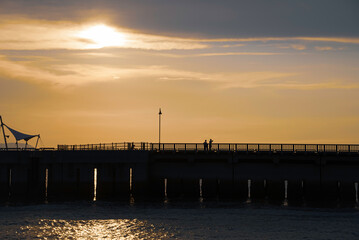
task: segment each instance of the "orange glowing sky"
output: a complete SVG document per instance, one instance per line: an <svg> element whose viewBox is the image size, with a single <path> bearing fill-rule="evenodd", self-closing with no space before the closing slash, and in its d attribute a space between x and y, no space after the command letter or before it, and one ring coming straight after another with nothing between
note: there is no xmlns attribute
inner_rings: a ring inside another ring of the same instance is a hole
<svg viewBox="0 0 359 240"><path fill-rule="evenodd" d="M169 3L157 0L150 3L126 1L47 1L11 1L5 0L0 2L0 114L7 125L30 134L40 133L45 146L55 146L59 144L74 144L133 141L158 142L158 109L162 107L162 142L199 142L211 138L218 142L313 143L359 143L359 32L357 28L359 3L327 1L325 5L303 1L284 2L245 1L240 5L235 1L219 3L213 0L205 1L181 1Z"/></svg>

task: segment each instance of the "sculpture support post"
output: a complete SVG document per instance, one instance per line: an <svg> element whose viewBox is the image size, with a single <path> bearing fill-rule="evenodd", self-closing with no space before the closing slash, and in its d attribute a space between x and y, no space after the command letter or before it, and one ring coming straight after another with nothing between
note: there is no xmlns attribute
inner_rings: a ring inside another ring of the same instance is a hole
<svg viewBox="0 0 359 240"><path fill-rule="evenodd" d="M7 151L8 149L8 147L5 133L4 126L1 115L0 118L1 127L3 132L3 134L5 145Z"/></svg>
<svg viewBox="0 0 359 240"><path fill-rule="evenodd" d="M37 149L38 142L40 138L40 136L39 134L36 142L35 149ZM113 147L112 146L112 148L113 148Z"/></svg>

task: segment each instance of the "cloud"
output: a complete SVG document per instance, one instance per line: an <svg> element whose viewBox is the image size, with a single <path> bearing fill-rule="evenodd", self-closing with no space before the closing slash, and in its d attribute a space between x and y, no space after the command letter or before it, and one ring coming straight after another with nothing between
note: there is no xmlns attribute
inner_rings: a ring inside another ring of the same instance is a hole
<svg viewBox="0 0 359 240"><path fill-rule="evenodd" d="M249 38L186 38L172 37L164 34L160 35L146 34L112 26L107 26L102 23L94 22L77 23L64 21L54 21L20 18L15 20L13 19L0 21L0 34L2 38L0 41L0 49L5 50L37 50L64 49L73 50L109 47L116 48L139 49L160 51L169 50L193 50L250 46L257 42L285 44L279 48L291 48L297 50L306 50L305 42L319 42L349 44L359 44L359 38L331 37L271 37ZM191 57L249 55L264 55L276 55L280 53L269 52L252 52L248 51L236 52L224 52L215 50L218 52L208 52L196 54L171 54L175 57ZM112 29L113 32L107 37L95 32L91 36L80 34L90 30L97 26L102 26L105 28ZM316 49L319 50L329 50L330 45L327 49ZM119 38L118 42L113 36Z"/></svg>
<svg viewBox="0 0 359 240"><path fill-rule="evenodd" d="M337 80L333 80L325 82L313 83L309 83L305 81L296 80L292 80L294 76L297 79L301 79L300 74L291 72L275 72L271 71L253 72L223 73L208 74L188 72L175 71L174 70L170 76L163 77L159 80L168 81L185 81L192 80L204 81L210 83L215 84L216 88L224 90L240 88L266 88L287 89L306 90L329 89L359 89L359 84L353 83L346 83L345 81Z"/></svg>
<svg viewBox="0 0 359 240"><path fill-rule="evenodd" d="M359 44L359 37L352 38L348 37L298 37L294 38L290 38L293 40L300 40L314 42L325 42L342 43L355 44Z"/></svg>
<svg viewBox="0 0 359 240"><path fill-rule="evenodd" d="M359 37L359 31L357 27L359 20L358 12L359 8L358 2L354 0L345 1L329 0L325 1L297 0L288 1L282 0L271 2L264 0L247 0L241 1L229 0L224 3L216 0L209 0L205 1L195 0L172 1L154 0L150 1L112 0L97 1L93 0L64 0L60 2L54 1L32 0L33 1L23 0L14 1L8 0L1 0L0 13L22 15L51 20L60 20L81 21L85 19L104 19L116 25L141 32L145 32L157 35L186 36L205 36L205 38L213 38L230 37L234 38L263 37L295 37L299 36L322 37L330 36L335 37Z"/></svg>
<svg viewBox="0 0 359 240"><path fill-rule="evenodd" d="M0 34L2 38L0 42L0 49L13 50L27 50L50 49L86 49L108 47L130 48L158 50L185 49L202 49L207 47L207 45L194 40L144 34L131 32L127 29L120 29L113 27L113 33L108 36L101 37L102 32L95 32L91 35L82 34L85 30L92 29L97 26L104 26L97 23L78 24L70 22L43 21L30 19L20 19L15 21L0 21ZM118 37L121 33L124 39L123 41L108 41L114 36ZM102 38L104 42L101 42Z"/></svg>
<svg viewBox="0 0 359 240"><path fill-rule="evenodd" d="M189 58L206 57L210 57L229 56L266 56L281 55L284 53L268 52L222 52L218 51L220 52L199 53L195 54L181 53L151 53L151 55L172 58Z"/></svg>
<svg viewBox="0 0 359 240"><path fill-rule="evenodd" d="M285 79L299 74L295 73L277 72L267 71L259 72L246 72L240 73L242 72L226 75L226 83L221 86L222 89L237 88L249 88L268 87L272 87L276 88L281 85L286 81Z"/></svg>
<svg viewBox="0 0 359 240"><path fill-rule="evenodd" d="M301 83L285 84L281 84L277 85L277 87L285 89L289 89L306 90L328 89L359 89L359 84L351 84L345 83L341 81L331 81L333 82L313 83Z"/></svg>
<svg viewBox="0 0 359 240"><path fill-rule="evenodd" d="M120 68L118 67L92 65L88 64L66 64L46 66L40 66L27 61L11 61L0 55L0 76L21 81L25 81L37 84L46 84L50 86L59 88L80 86L91 83L100 82L118 81L123 82L131 80L142 81L162 81L166 82L171 81L183 82L194 81L202 82L208 84L217 89L254 88L266 87L266 88L291 89L305 90L324 89L350 89L359 88L359 84L337 80L324 82L318 82L310 83L300 80L300 73L290 72L261 71L253 72L246 72L240 71L232 73L228 72L214 72L210 73L177 69L166 66L156 65L125 67Z"/></svg>
<svg viewBox="0 0 359 240"><path fill-rule="evenodd" d="M329 51L334 50L334 48L329 46L325 46L321 47L317 46L314 48L319 51Z"/></svg>
<svg viewBox="0 0 359 240"><path fill-rule="evenodd" d="M282 53L266 52L218 52L214 53L207 53L190 55L188 56L195 57L203 57L220 56L268 56L275 55L279 55Z"/></svg>
<svg viewBox="0 0 359 240"><path fill-rule="evenodd" d="M354 44L359 44L359 37L313 37L307 36L309 37L267 37L245 38L223 38L201 39L197 39L197 41L202 42L265 42L263 43L270 42L283 42L294 41L315 42L341 43Z"/></svg>
<svg viewBox="0 0 359 240"><path fill-rule="evenodd" d="M0 75L11 79L15 79L21 81L26 81L39 84L47 84L56 87L79 86L93 82L100 82L113 81L125 77L138 75L138 69L120 69L108 67L85 64L51 65L53 66L36 66L38 65L23 61L19 62L12 61L0 56Z"/></svg>
<svg viewBox="0 0 359 240"><path fill-rule="evenodd" d="M239 44L230 44L222 45L221 47L225 48L238 47L242 47L246 45L241 43Z"/></svg>
<svg viewBox="0 0 359 240"><path fill-rule="evenodd" d="M210 75L194 72L171 69L164 66L147 66L128 68L124 68L110 67L86 64L76 64L44 66L39 67L26 61L15 62L7 59L3 56L0 56L0 76L18 80L32 82L32 83L47 84L58 87L75 86L79 86L90 83L95 82L120 81L124 81L132 79L141 79L164 80L180 78L188 80L201 81L214 81L214 79L207 77Z"/></svg>
<svg viewBox="0 0 359 240"><path fill-rule="evenodd" d="M289 46L292 48L298 50L305 50L306 48L306 46L305 45L293 44Z"/></svg>
<svg viewBox="0 0 359 240"><path fill-rule="evenodd" d="M305 45L301 44L278 44L277 47L283 49L288 49L303 50L307 49L307 47Z"/></svg>

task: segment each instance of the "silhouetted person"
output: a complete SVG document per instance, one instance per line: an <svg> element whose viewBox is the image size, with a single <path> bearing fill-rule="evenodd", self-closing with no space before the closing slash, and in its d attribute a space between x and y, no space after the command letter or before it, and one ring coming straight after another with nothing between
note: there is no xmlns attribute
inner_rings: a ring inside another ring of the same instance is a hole
<svg viewBox="0 0 359 240"><path fill-rule="evenodd" d="M209 149L211 152L213 140L211 138L209 141Z"/></svg>
<svg viewBox="0 0 359 240"><path fill-rule="evenodd" d="M203 144L204 146L204 151L207 151L208 149L208 144L206 139Z"/></svg>

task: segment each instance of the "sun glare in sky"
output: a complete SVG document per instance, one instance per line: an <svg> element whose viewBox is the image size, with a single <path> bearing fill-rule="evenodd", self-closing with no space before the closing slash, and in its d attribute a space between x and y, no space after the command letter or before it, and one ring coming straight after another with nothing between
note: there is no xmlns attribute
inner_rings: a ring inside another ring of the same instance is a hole
<svg viewBox="0 0 359 240"><path fill-rule="evenodd" d="M96 25L87 28L81 31L77 36L81 38L82 39L87 40L86 43L86 48L100 48L114 46L123 46L125 42L125 38L124 34L117 31L115 29L105 25Z"/></svg>

